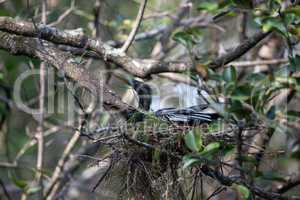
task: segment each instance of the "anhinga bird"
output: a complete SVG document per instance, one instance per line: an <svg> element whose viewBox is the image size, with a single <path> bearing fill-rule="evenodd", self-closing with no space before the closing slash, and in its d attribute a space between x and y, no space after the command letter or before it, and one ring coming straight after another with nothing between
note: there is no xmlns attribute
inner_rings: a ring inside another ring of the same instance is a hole
<svg viewBox="0 0 300 200"><path fill-rule="evenodd" d="M184 124L190 124L188 125L207 123L213 122L219 118L219 114L210 112L207 109L209 108L208 105L197 105L199 106L195 106L184 108L179 109L175 108L166 108L155 111L155 115L158 117L166 120L173 123Z"/></svg>
<svg viewBox="0 0 300 200"><path fill-rule="evenodd" d="M183 124L197 124L208 123L212 122L216 120L220 117L216 112L212 112L209 108L208 104L201 104L203 105L199 105L186 108L166 108L160 109L154 112L155 115L159 118L168 121L172 123ZM139 106L139 108L145 110L145 111L149 111L151 103L152 97L152 91L150 86L145 83L138 80L133 80L133 87L135 90L138 96Z"/></svg>
<svg viewBox="0 0 300 200"><path fill-rule="evenodd" d="M139 108L144 110L149 112L151 104L152 100L152 91L151 87L147 84L138 80L134 79L132 82L134 90L135 90L138 96L138 104Z"/></svg>

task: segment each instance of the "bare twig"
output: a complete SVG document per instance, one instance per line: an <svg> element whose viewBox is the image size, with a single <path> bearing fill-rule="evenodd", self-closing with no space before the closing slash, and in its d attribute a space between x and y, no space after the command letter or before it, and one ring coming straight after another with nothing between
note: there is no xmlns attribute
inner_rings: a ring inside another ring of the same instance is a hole
<svg viewBox="0 0 300 200"><path fill-rule="evenodd" d="M16 164L12 163L4 162L0 162L0 168L15 168L18 166Z"/></svg>
<svg viewBox="0 0 300 200"><path fill-rule="evenodd" d="M0 185L2 188L3 192L5 196L8 200L12 200L12 199L9 193L8 194L8 190L7 190L5 185L3 181L0 179Z"/></svg>
<svg viewBox="0 0 300 200"><path fill-rule="evenodd" d="M164 50L166 47L166 45L169 40L170 37L173 31L180 23L183 18L187 13L191 5L190 0L183 0L182 3L182 4L179 9L174 20L172 22L163 33L162 37L160 38L160 42Z"/></svg>
<svg viewBox="0 0 300 200"><path fill-rule="evenodd" d="M157 18L168 17L173 18L173 17L170 12L166 11L164 12L159 12L150 14L143 17L143 20L155 19Z"/></svg>
<svg viewBox="0 0 300 200"><path fill-rule="evenodd" d="M211 199L225 190L227 189L224 187L219 187L205 200L210 200Z"/></svg>
<svg viewBox="0 0 300 200"><path fill-rule="evenodd" d="M190 0L182 0L181 3L181 5L172 19L171 23L168 25L161 35L160 39L159 40L156 44L152 50L151 57L152 58L156 59L163 60L164 57L166 57L167 53L176 46L176 43L172 45L168 45L173 31L177 28L187 13L192 4L191 4Z"/></svg>
<svg viewBox="0 0 300 200"><path fill-rule="evenodd" d="M247 39L247 29L248 17L248 13L246 12L242 12L241 15L239 30L239 38L240 42L241 42Z"/></svg>
<svg viewBox="0 0 300 200"><path fill-rule="evenodd" d="M75 5L75 1L73 0L71 1L71 5L70 8L69 8L60 15L57 20L48 24L48 26L53 27L51 26L56 26L61 23L64 19L74 11Z"/></svg>
<svg viewBox="0 0 300 200"><path fill-rule="evenodd" d="M33 139L29 141L28 141L19 151L16 156L13 162L15 166L16 165L17 165L21 157L32 147L37 144L37 141ZM49 130L44 131L44 137L46 137L56 132L57 132L63 128L64 127L58 126L54 126L48 129ZM43 126L45 126L44 124ZM0 165L1 167L1 163Z"/></svg>
<svg viewBox="0 0 300 200"><path fill-rule="evenodd" d="M132 42L133 42L135 37L137 33L143 18L144 12L147 2L147 0L143 0L140 6L137 17L136 18L135 23L132 30L129 35L126 41L122 47L121 46L121 51L124 52L126 52L130 46Z"/></svg>
<svg viewBox="0 0 300 200"><path fill-rule="evenodd" d="M88 159L83 159L85 160L80 159L79 160L77 155L79 155L92 156L96 154L98 149L101 145L101 143L96 143L98 144L89 144L82 146L76 151L75 155L75 156L70 157L70 159L66 162L64 171L61 172L60 178L55 187L56 189L56 194L53 195L55 199L60 196L61 191L65 188L66 184L70 179L70 175L75 174L80 168L84 162L88 161ZM101 158L98 164L99 168L103 169L108 167L108 162L110 155L108 156L103 157L105 158Z"/></svg>
<svg viewBox="0 0 300 200"><path fill-rule="evenodd" d="M112 157L110 160L110 163L108 167L105 171L104 173L96 183L93 187L92 189L93 193L107 176L112 169L113 169L114 165L114 160Z"/></svg>
<svg viewBox="0 0 300 200"><path fill-rule="evenodd" d="M242 169L243 167L243 158L242 160L243 150L242 146L243 144L243 137L242 139L243 128L241 124L238 125L238 130L236 132L236 150L237 152L236 159L238 167ZM241 178L245 179L245 173L244 175L243 170L240 170L240 174Z"/></svg>
<svg viewBox="0 0 300 200"><path fill-rule="evenodd" d="M44 110L45 90L45 64L43 61L40 65L40 85L39 106L39 113L38 126L36 135L37 143L37 161L36 166L37 170L36 175L37 183L40 188L39 193L38 191L39 198L43 199L43 172L44 152L44 132L43 128L44 114ZM46 14L47 8L47 4L46 0L43 0L42 3L42 20L41 20L43 24L46 24L47 17Z"/></svg>
<svg viewBox="0 0 300 200"><path fill-rule="evenodd" d="M288 59L274 59L270 60L265 60L249 61L243 61L231 62L226 65L232 65L236 67L245 67L259 65L269 65L280 64L284 64L289 62Z"/></svg>
<svg viewBox="0 0 300 200"><path fill-rule="evenodd" d="M222 67L232 61L236 60L247 52L258 43L271 33L270 31L265 33L263 32L259 32L242 43L236 47L235 48L235 49L228 53L212 61L209 65L210 68L214 68L214 69Z"/></svg>
<svg viewBox="0 0 300 200"><path fill-rule="evenodd" d="M215 24L213 24L209 21L205 21L203 16L199 16L197 17L193 17L188 19L184 19L180 21L178 26L183 28L190 27L200 27L207 28L207 27L211 28L215 28L220 31L224 32L225 30L221 27ZM164 33L169 27L168 25L160 25L162 26L157 26L154 28L150 30L140 33L137 34L135 38L135 41L150 39L160 35ZM107 44L112 45L110 46L116 47L121 46L126 41L107 41Z"/></svg>
<svg viewBox="0 0 300 200"><path fill-rule="evenodd" d="M97 0L95 1L94 12L94 27L95 31L94 35L100 40L101 40L100 33L100 26L101 24L100 19L101 9L102 5L101 0Z"/></svg>
<svg viewBox="0 0 300 200"><path fill-rule="evenodd" d="M46 199L52 199L55 194L55 193L57 190L58 189L56 185L60 178L60 176L64 169L64 166L69 157L71 152L79 140L80 138L80 131L76 131L65 148L60 159L59 160L57 165L52 175L49 185L46 189L44 195Z"/></svg>
<svg viewBox="0 0 300 200"><path fill-rule="evenodd" d="M178 83L182 83L196 87L197 85L196 81L193 80L189 77L188 76L176 73L160 73L158 76L162 78L166 78L174 82Z"/></svg>

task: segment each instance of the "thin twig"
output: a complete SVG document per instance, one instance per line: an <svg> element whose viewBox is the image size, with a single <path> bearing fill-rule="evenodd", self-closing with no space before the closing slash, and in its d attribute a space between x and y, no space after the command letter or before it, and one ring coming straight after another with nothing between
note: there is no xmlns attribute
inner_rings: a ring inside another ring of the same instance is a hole
<svg viewBox="0 0 300 200"><path fill-rule="evenodd" d="M121 51L124 52L126 52L134 40L135 37L137 33L140 26L141 22L143 18L144 12L147 2L147 0L143 0L140 6L137 17L136 18L135 23L132 30L129 35L126 41L122 47L121 46Z"/></svg>
<svg viewBox="0 0 300 200"><path fill-rule="evenodd" d="M18 166L16 164L12 163L4 162L0 162L0 168L15 168Z"/></svg>
<svg viewBox="0 0 300 200"><path fill-rule="evenodd" d="M210 63L208 67L216 69L216 68L220 68L229 63L237 59L246 53L257 44L262 40L272 33L271 31L267 32L259 32L255 34L251 37L237 46L231 51L220 57L214 60Z"/></svg>
<svg viewBox="0 0 300 200"><path fill-rule="evenodd" d="M37 143L37 161L36 166L37 170L36 175L36 179L37 183L40 188L39 192L38 193L40 199L43 199L43 172L44 152L44 133L43 126L44 116L44 112L45 88L45 72L46 67L45 64L47 63L42 62L40 65L40 85L39 106L39 115L38 126L36 135ZM43 0L42 5L42 15L41 20L43 24L46 24L47 17L46 15L47 5L47 1Z"/></svg>
<svg viewBox="0 0 300 200"><path fill-rule="evenodd" d="M243 165L242 154L243 156L243 147L242 149L243 141L242 135L243 131L243 127L240 125L239 124L238 129L236 132L236 146L237 152L236 159L238 167L242 169ZM245 174L244 176L243 170L240 170L240 175L244 180L245 178Z"/></svg>
<svg viewBox="0 0 300 200"><path fill-rule="evenodd" d="M48 24L48 26L56 26L60 23L70 14L74 11L75 5L75 1L73 0L71 1L71 5L70 8L69 8L60 15L57 20Z"/></svg>
<svg viewBox="0 0 300 200"><path fill-rule="evenodd" d="M96 183L93 187L92 190L92 192L96 192L95 191L102 182L107 176L114 166L114 161L112 157L110 160L110 162L109 166L104 173Z"/></svg>
<svg viewBox="0 0 300 200"><path fill-rule="evenodd" d="M94 27L95 31L94 35L97 39L101 40L100 33L100 27L101 29L100 25L101 25L100 19L101 9L102 5L101 0L97 0L95 1L94 10Z"/></svg>
<svg viewBox="0 0 300 200"><path fill-rule="evenodd" d="M288 59L274 59L270 60L265 60L249 61L242 61L232 62L228 63L228 65L232 65L236 67L245 67L259 65L269 65L280 64L284 64L289 62Z"/></svg>
<svg viewBox="0 0 300 200"><path fill-rule="evenodd" d="M170 12L166 11L164 12L159 12L148 15L143 17L143 20L146 20L159 18L166 17L173 18L173 17Z"/></svg>
<svg viewBox="0 0 300 200"><path fill-rule="evenodd" d="M196 87L197 85L196 81L195 81L189 77L185 75L176 73L161 73L157 76L164 78L166 78L176 83L182 83Z"/></svg>
<svg viewBox="0 0 300 200"><path fill-rule="evenodd" d="M13 163L18 164L19 161L22 156L32 147L37 144L37 141L33 139L29 141L24 145L23 146L19 151L16 156ZM49 130L44 131L44 137L46 137L56 132L57 132L63 128L63 127L58 126L54 126L48 129ZM43 126L45 126L44 124Z"/></svg>
<svg viewBox="0 0 300 200"><path fill-rule="evenodd" d="M54 189L56 184L59 180L61 174L64 168L64 166L71 152L79 140L80 138L80 131L76 131L73 136L70 140L69 142L66 146L62 154L61 158L60 158L56 167L51 178L49 185L45 191L44 196L45 194L45 198L50 199L52 199L56 191Z"/></svg>
<svg viewBox="0 0 300 200"><path fill-rule="evenodd" d="M248 17L248 13L246 12L242 12L241 15L241 17L239 29L239 41L241 42L247 39L247 29Z"/></svg>
<svg viewBox="0 0 300 200"><path fill-rule="evenodd" d="M6 188L6 187L3 181L0 179L0 185L2 188L3 192L5 196L8 200L12 200L12 199Z"/></svg>
<svg viewBox="0 0 300 200"><path fill-rule="evenodd" d="M227 189L224 187L219 187L205 200L209 200L223 191Z"/></svg>

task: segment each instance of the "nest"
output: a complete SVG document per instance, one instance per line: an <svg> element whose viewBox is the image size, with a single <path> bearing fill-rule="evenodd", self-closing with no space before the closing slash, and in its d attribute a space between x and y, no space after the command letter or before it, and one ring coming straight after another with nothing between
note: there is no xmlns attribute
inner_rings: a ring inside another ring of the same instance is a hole
<svg viewBox="0 0 300 200"><path fill-rule="evenodd" d="M108 183L113 177L117 177L121 181L123 186L120 188L119 197L120 199L132 197L135 199L185 199L187 192L187 187L182 180L180 180L178 174L182 174L182 157L190 152L184 143L184 135L196 128L201 129L203 142L206 144L215 141L223 142L227 144L234 143L234 127L222 127L222 130L218 130L210 131L211 127L206 125L196 126L188 126L172 124L159 121L148 121L141 123L127 124L123 124L119 127L109 127L97 129L90 133L85 135L95 142L99 142L106 146L106 153L110 161L105 171L95 185L94 191L102 184Z"/></svg>

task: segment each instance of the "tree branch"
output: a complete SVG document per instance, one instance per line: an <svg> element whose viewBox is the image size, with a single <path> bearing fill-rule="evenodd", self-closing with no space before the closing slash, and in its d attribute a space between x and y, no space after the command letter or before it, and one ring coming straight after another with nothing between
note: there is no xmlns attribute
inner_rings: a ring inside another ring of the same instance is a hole
<svg viewBox="0 0 300 200"><path fill-rule="evenodd" d="M232 186L235 182L235 184L239 184L244 185L254 194L265 199L272 200L300 200L300 197L292 196L287 197L282 195L278 193L265 191L266 190L261 189L261 187L255 185L251 185L244 183L240 180L235 178L232 178L228 176L224 176L223 174L218 171L211 168L206 165L205 164L202 168L201 166L201 171L206 175L210 177L219 181L220 183L221 184L227 186Z"/></svg>
<svg viewBox="0 0 300 200"><path fill-rule="evenodd" d="M44 194L46 199L52 199L57 189L55 186L56 186L62 172L63 172L64 168L64 166L69 157L71 152L79 140L80 136L80 131L76 131L65 148L60 159L59 160L57 165L52 175L49 185L46 189L45 193Z"/></svg>
<svg viewBox="0 0 300 200"><path fill-rule="evenodd" d="M210 68L215 68L213 69L219 68L227 64L232 61L236 60L247 52L263 39L271 33L271 31L265 33L263 32L259 32L242 43L235 48L235 49L228 53L212 61L209 65Z"/></svg>
<svg viewBox="0 0 300 200"><path fill-rule="evenodd" d="M43 199L43 191L44 187L43 182L43 174L44 154L44 147L45 149L44 140L44 130L43 126L44 120L44 114L45 94L45 79L46 75L45 73L46 63L42 62L41 61L40 68L40 72L39 76L40 80L40 84L39 105L39 114L37 131L36 135L37 145L37 152L36 171L37 169L36 175L37 183L40 188L40 190L38 193L39 198ZM46 24L47 20L46 12L47 10L47 4L46 0L42 0L42 13L41 20L43 24Z"/></svg>
<svg viewBox="0 0 300 200"><path fill-rule="evenodd" d="M289 178L285 183L281 184L274 189L273 191L276 192L280 193L284 193L293 188L299 185L300 185L300 175L296 176L294 176Z"/></svg>
<svg viewBox="0 0 300 200"><path fill-rule="evenodd" d="M25 55L30 57L34 57L46 62L52 65L56 68L61 71L68 77L77 83L81 86L89 90L96 98L100 98L103 102L103 106L108 109L120 111L124 116L128 116L129 113L136 111L136 109L121 101L119 97L99 80L91 75L90 72L81 66L82 64L77 63L74 58L71 54L60 50L56 48L49 42L43 41L43 48L42 50L38 39L34 38L19 36L11 34L0 32L0 48L10 52L11 54L16 55Z"/></svg>
<svg viewBox="0 0 300 200"><path fill-rule="evenodd" d="M150 75L165 72L183 72L192 69L192 63L188 62L166 62L150 59L135 59L130 57L123 52L104 43L98 40L92 39L82 34L76 34L61 30L41 24L37 24L35 28L31 22L20 21L7 17L0 17L0 30L7 32L25 36L34 37L40 36L43 39L58 44L63 44L92 51L99 55L102 59L110 61L116 64L132 74L139 77L144 78ZM212 68L219 68L243 55L268 35L270 34L270 32L264 33L260 32L239 45L232 51L212 61L208 66Z"/></svg>

